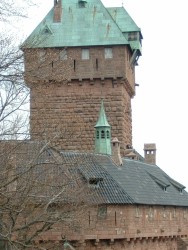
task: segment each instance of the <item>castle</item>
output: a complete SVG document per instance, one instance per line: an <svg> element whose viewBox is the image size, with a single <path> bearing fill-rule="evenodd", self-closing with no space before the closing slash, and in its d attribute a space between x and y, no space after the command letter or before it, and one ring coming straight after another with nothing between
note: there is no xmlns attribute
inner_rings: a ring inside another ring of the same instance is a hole
<svg viewBox="0 0 188 250"><path fill-rule="evenodd" d="M141 30L123 7L111 8L105 8L100 0L54 0L54 7L26 40L22 47L25 60L25 80L31 91L31 114L30 119L31 141L50 141L50 145L58 150L60 156L69 159L78 159L78 169L90 188L94 188L101 199L99 203L97 199L95 205L87 211L83 229L79 231L70 231L66 233L66 241L63 249L78 249L89 250L100 249L171 250L187 249L186 239L188 234L188 196L184 186L171 178L156 165L156 144L146 144L144 148L145 158L141 157L133 148L132 141L131 99L135 94L135 67L142 52L142 35ZM44 234L44 240L62 241L62 233L55 228L52 235ZM83 163L87 162L87 172ZM83 158L81 164L79 158Z"/></svg>

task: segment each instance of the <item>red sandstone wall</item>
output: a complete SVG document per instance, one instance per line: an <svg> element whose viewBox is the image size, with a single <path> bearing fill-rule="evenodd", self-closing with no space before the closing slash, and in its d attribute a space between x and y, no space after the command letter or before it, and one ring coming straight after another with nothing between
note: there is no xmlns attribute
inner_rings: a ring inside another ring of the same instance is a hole
<svg viewBox="0 0 188 250"><path fill-rule="evenodd" d="M77 48L45 49L30 49L24 50L25 64L25 70L26 82L28 85L32 85L34 81L40 83L44 81L49 82L62 82L63 80L67 80L71 81L75 79L81 80L86 79L92 80L93 79L102 79L107 78L118 79L127 79L132 89L133 94L135 87L134 71L134 67L131 67L130 62L131 54L129 49L125 46L113 46L113 58L109 59L105 59L105 47L89 47L89 60L82 60L82 48Z"/></svg>
<svg viewBox="0 0 188 250"><path fill-rule="evenodd" d="M121 148L125 148L127 144L132 144L131 98L134 94L134 70L130 67L129 62L128 49L122 46L113 47L113 59L104 59L104 47L94 48L90 48L90 60L81 60L81 48L77 48L67 49L68 60L60 60L59 57L60 50L56 49L52 50L48 49L42 55L40 50L25 50L26 83L31 87L31 115L30 119L31 129L31 139L36 140L40 139L53 140L55 144L63 149L78 150L94 150L94 129L99 113L101 99L104 98L105 107L109 122L112 127L112 137L117 137L121 143ZM98 60L98 69L96 69L96 57ZM75 60L76 63L75 70L73 65ZM64 83L66 78L69 82Z"/></svg>
<svg viewBox="0 0 188 250"><path fill-rule="evenodd" d="M178 239L182 237L187 237L188 233L188 208L180 208L157 206L152 207L146 206L108 206L106 215L103 210L102 217L99 212L99 208L94 208L87 212L82 220L83 223L80 228L73 230L66 234L60 230L58 224L52 232L46 232L43 236L45 241L49 240L62 241L62 235L66 236L67 240L73 244L76 249L90 250L97 249L125 249L132 250L130 249L143 250L175 250L179 249L177 243Z"/></svg>
<svg viewBox="0 0 188 250"><path fill-rule="evenodd" d="M152 207L148 206L108 206L106 217L102 218L98 216L98 209L92 210L85 221L84 228L88 228L84 233L86 239L96 238L97 239L116 239L125 238L129 239L134 238L141 238L145 237L147 238L164 237L175 236L188 235L188 208L182 208L166 207L156 206Z"/></svg>

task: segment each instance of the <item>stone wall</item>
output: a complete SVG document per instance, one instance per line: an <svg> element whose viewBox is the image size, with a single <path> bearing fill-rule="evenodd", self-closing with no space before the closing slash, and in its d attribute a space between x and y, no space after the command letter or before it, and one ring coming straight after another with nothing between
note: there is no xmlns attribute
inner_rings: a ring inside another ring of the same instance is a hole
<svg viewBox="0 0 188 250"><path fill-rule="evenodd" d="M95 131L94 127L98 119L101 101L102 97L104 100L104 104L108 120L112 128L112 137L116 137L120 139L121 147L125 149L126 144L132 144L132 126L131 115L130 98L125 89L124 84L118 83L113 86L112 84L112 80L106 80L103 86L100 81L96 81L92 86L89 82L84 82L82 86L77 82L69 86L67 85L62 85L58 87L54 86L54 84L46 88L34 88L31 92L31 114L30 118L31 134L31 140L37 140L46 139L54 142L54 145L58 145L61 149L70 150L83 150L85 151L94 150L94 137Z"/></svg>
<svg viewBox="0 0 188 250"><path fill-rule="evenodd" d="M132 145L131 99L134 95L134 68L130 68L129 61L130 57L128 48L121 46L113 47L113 59L104 59L104 47L94 48L90 48L90 60L81 60L81 48L77 48L62 50L57 49L35 50L25 50L25 63L26 71L25 78L28 85L31 89L31 114L30 118L31 136L31 140L49 140L55 142L52 144L67 150L75 150L94 151L94 127L98 118L101 101L103 97L107 116L109 122L112 127L112 137L116 137L120 140L122 153L127 144ZM59 58L62 51L66 51L65 58L67 55L67 60L60 60ZM96 60L97 59L98 67L96 70Z"/></svg>
<svg viewBox="0 0 188 250"><path fill-rule="evenodd" d="M43 241L51 240L60 241L63 245L62 235L77 249L83 250L104 249L106 250L111 249L116 249L157 250L159 249L164 250L175 250L179 249L178 244L181 238L187 238L188 232L188 208L181 208L157 206L139 206L129 205L125 206L109 206L108 207L102 206L96 207L86 212L82 220L82 224L80 228L76 228L70 231L65 233L59 230L57 225L56 229L43 235Z"/></svg>

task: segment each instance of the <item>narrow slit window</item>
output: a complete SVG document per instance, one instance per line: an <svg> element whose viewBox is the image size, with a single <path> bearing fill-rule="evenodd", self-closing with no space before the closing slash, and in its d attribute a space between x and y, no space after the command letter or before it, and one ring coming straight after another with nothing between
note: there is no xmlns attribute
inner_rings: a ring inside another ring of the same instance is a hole
<svg viewBox="0 0 188 250"><path fill-rule="evenodd" d="M74 71L76 71L76 60L74 60Z"/></svg>
<svg viewBox="0 0 188 250"><path fill-rule="evenodd" d="M98 70L98 59L96 59L96 70Z"/></svg>

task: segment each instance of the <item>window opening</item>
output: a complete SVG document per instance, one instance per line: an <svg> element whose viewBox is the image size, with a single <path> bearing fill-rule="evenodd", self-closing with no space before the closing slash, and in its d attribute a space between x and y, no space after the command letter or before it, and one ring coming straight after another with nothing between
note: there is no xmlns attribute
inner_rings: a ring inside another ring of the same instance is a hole
<svg viewBox="0 0 188 250"><path fill-rule="evenodd" d="M138 32L130 32L128 35L128 41L133 41L138 40L137 36L138 38L137 33Z"/></svg>
<svg viewBox="0 0 188 250"><path fill-rule="evenodd" d="M98 70L98 59L96 59L96 70Z"/></svg>
<svg viewBox="0 0 188 250"><path fill-rule="evenodd" d="M105 59L109 59L113 58L113 55L112 48L105 48Z"/></svg>
<svg viewBox="0 0 188 250"><path fill-rule="evenodd" d="M82 60L89 60L89 49L82 49Z"/></svg>
<svg viewBox="0 0 188 250"><path fill-rule="evenodd" d="M97 131L97 136L96 136L98 140L99 138L99 131Z"/></svg>
<svg viewBox="0 0 188 250"><path fill-rule="evenodd" d="M135 210L136 216L137 217L141 216L140 215L140 211L139 206L136 206L136 212Z"/></svg>
<svg viewBox="0 0 188 250"><path fill-rule="evenodd" d="M44 50L40 50L39 53L39 62L42 63L45 61L46 57L46 51Z"/></svg>
<svg viewBox="0 0 188 250"><path fill-rule="evenodd" d="M60 52L60 60L67 60L68 56L67 55L67 50L65 48L64 50Z"/></svg>
<svg viewBox="0 0 188 250"><path fill-rule="evenodd" d="M76 71L76 60L74 60L74 71Z"/></svg>
<svg viewBox="0 0 188 250"><path fill-rule="evenodd" d="M80 1L78 2L79 8L86 8L87 4L87 1L82 0L78 0Z"/></svg>
<svg viewBox="0 0 188 250"><path fill-rule="evenodd" d="M103 129L101 132L101 138L104 139L105 137L105 131Z"/></svg>
<svg viewBox="0 0 188 250"><path fill-rule="evenodd" d="M98 218L101 219L106 219L107 213L107 206L105 205L101 205L103 206L99 206L98 209Z"/></svg>
<svg viewBox="0 0 188 250"><path fill-rule="evenodd" d="M117 224L117 214L115 210L115 227Z"/></svg>
<svg viewBox="0 0 188 250"><path fill-rule="evenodd" d="M107 131L107 138L109 139L110 138L110 134L108 130Z"/></svg>
<svg viewBox="0 0 188 250"><path fill-rule="evenodd" d="M89 226L91 222L90 210L88 213L89 221Z"/></svg>

